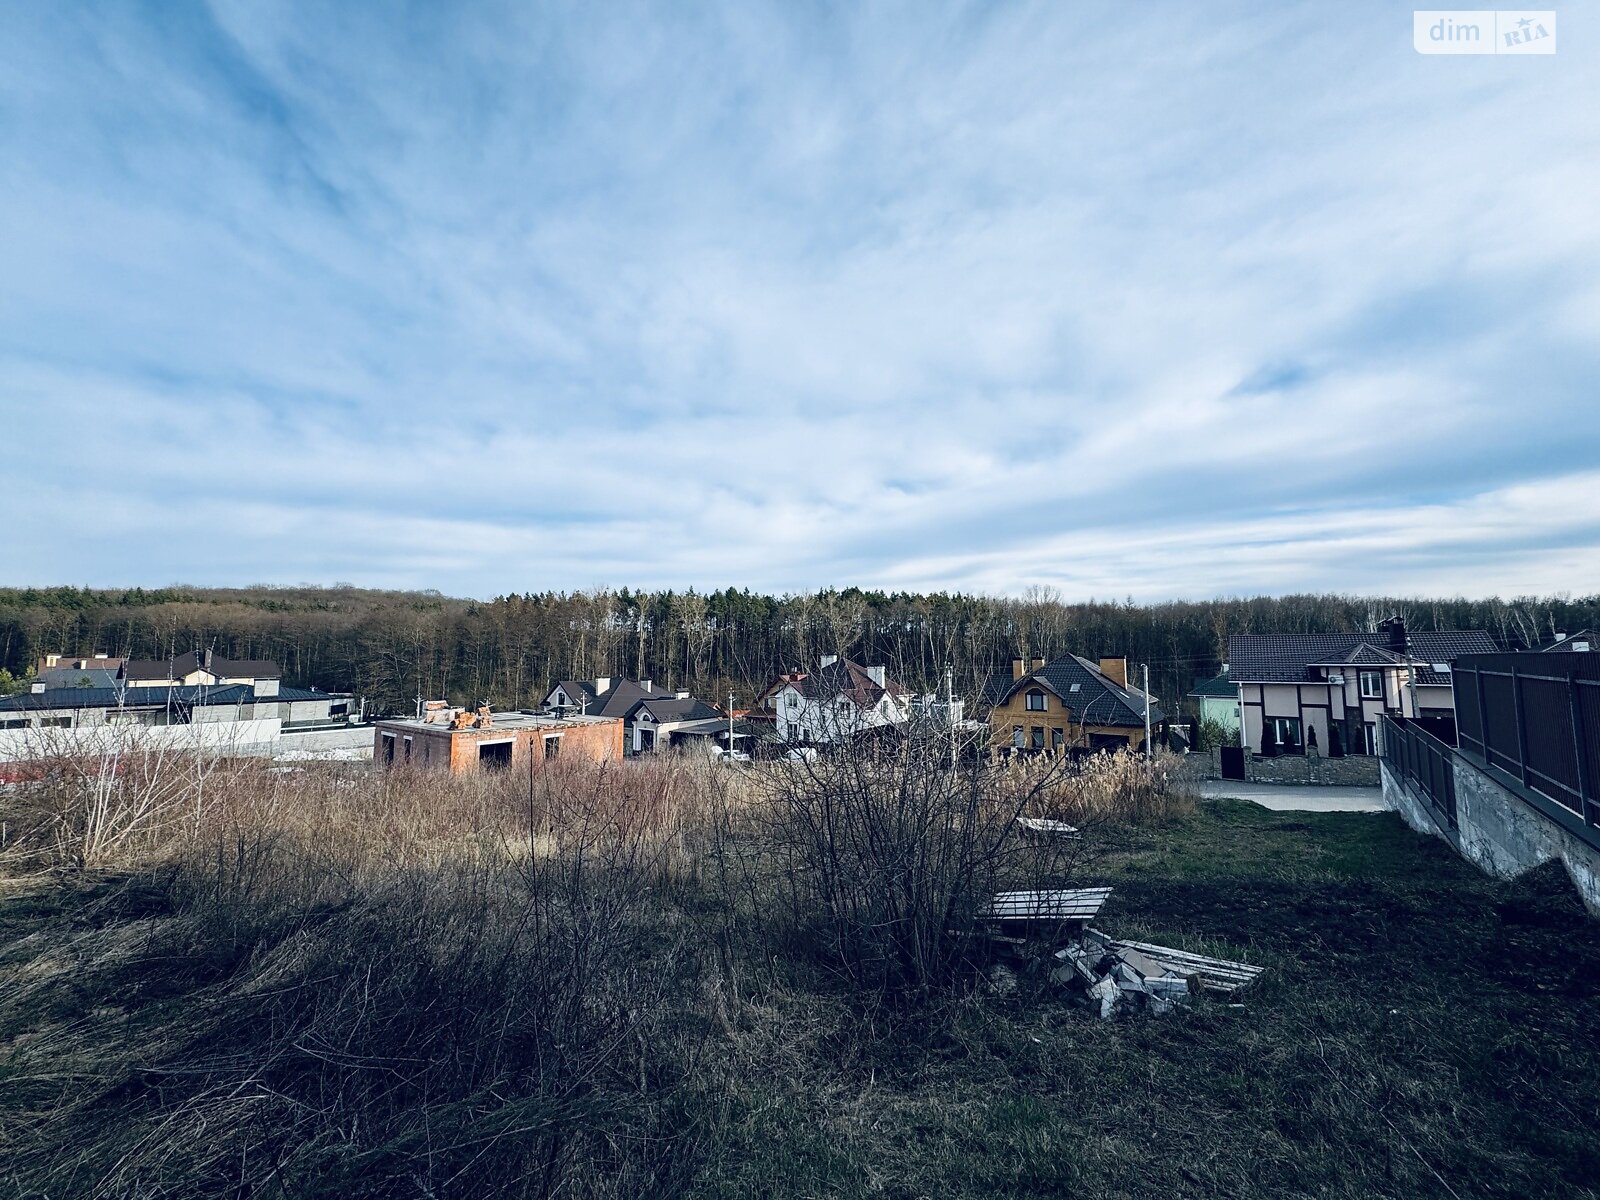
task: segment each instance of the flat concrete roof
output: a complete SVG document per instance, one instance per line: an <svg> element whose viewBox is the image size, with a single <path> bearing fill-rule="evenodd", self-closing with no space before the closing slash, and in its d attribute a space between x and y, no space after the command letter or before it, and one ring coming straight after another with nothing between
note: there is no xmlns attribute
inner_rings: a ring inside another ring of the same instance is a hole
<svg viewBox="0 0 1600 1200"><path fill-rule="evenodd" d="M373 721L374 726L408 731L458 735L568 728L599 724L620 723L622 718L578 715L562 716L513 710L492 712L492 725L488 727L472 726L462 729L451 729L448 722L429 722L412 718L390 718Z"/></svg>

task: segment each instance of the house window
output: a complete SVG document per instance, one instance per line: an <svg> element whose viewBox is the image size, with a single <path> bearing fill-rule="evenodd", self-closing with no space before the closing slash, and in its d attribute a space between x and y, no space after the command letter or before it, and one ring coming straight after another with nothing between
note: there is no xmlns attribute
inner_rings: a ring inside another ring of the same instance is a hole
<svg viewBox="0 0 1600 1200"><path fill-rule="evenodd" d="M411 761L413 745L413 739L410 735L403 738L403 761L407 763Z"/></svg>
<svg viewBox="0 0 1600 1200"><path fill-rule="evenodd" d="M1383 699L1384 695L1381 673L1376 671L1360 671L1359 676L1360 697L1367 699Z"/></svg>
<svg viewBox="0 0 1600 1200"><path fill-rule="evenodd" d="M1013 748L1019 750L1025 748L1025 737L1024 728L1019 725L1013 726L1012 737L1012 742Z"/></svg>
<svg viewBox="0 0 1600 1200"><path fill-rule="evenodd" d="M394 760L396 740L395 735L386 733L382 735L382 743L383 759L386 764L392 764Z"/></svg>
<svg viewBox="0 0 1600 1200"><path fill-rule="evenodd" d="M1370 756L1376 754L1376 726L1372 723L1366 723L1363 727L1363 739L1364 753Z"/></svg>
<svg viewBox="0 0 1600 1200"><path fill-rule="evenodd" d="M560 747L560 739L559 735L543 737L543 755L546 760L552 760L559 757Z"/></svg>
<svg viewBox="0 0 1600 1200"><path fill-rule="evenodd" d="M1267 719L1273 730L1276 743L1281 753L1298 751L1301 747L1301 721L1297 718L1273 717Z"/></svg>
<svg viewBox="0 0 1600 1200"><path fill-rule="evenodd" d="M1042 751L1045 747L1045 731L1043 727L1037 726L1032 726L1030 732L1030 748L1036 751Z"/></svg>
<svg viewBox="0 0 1600 1200"><path fill-rule="evenodd" d="M1031 689L1026 694L1026 711L1047 711L1047 701L1045 693L1039 689Z"/></svg>
<svg viewBox="0 0 1600 1200"><path fill-rule="evenodd" d="M1052 749L1059 752L1064 746L1064 731L1060 728L1052 728L1051 733L1052 745Z"/></svg>
<svg viewBox="0 0 1600 1200"><path fill-rule="evenodd" d="M785 707L792 711L798 709L799 705L799 696L791 692L785 696Z"/></svg>
<svg viewBox="0 0 1600 1200"><path fill-rule="evenodd" d="M10 729L27 728L29 723L27 717L21 718L10 718L0 719L0 729Z"/></svg>

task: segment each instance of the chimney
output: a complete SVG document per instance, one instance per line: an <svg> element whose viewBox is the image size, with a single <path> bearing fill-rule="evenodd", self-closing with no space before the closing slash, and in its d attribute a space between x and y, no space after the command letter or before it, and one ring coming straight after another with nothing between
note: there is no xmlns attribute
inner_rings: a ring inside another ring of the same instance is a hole
<svg viewBox="0 0 1600 1200"><path fill-rule="evenodd" d="M611 677L597 677L592 681L597 694L602 694L610 688L612 681Z"/></svg>
<svg viewBox="0 0 1600 1200"><path fill-rule="evenodd" d="M1031 660L1030 672L1037 672L1042 670L1045 664L1045 659L1041 657L1036 657Z"/></svg>
<svg viewBox="0 0 1600 1200"><path fill-rule="evenodd" d="M1114 657L1100 657L1099 662L1099 672L1121 687L1126 688L1128 684L1127 675L1127 660L1124 655Z"/></svg>
<svg viewBox="0 0 1600 1200"><path fill-rule="evenodd" d="M819 668L827 668L835 663L839 660L836 655L823 655L820 659Z"/></svg>
<svg viewBox="0 0 1600 1200"><path fill-rule="evenodd" d="M1380 631L1385 632L1388 638L1387 647L1390 652L1402 657L1407 656L1408 646L1408 638L1406 626L1402 617L1394 616L1379 625Z"/></svg>
<svg viewBox="0 0 1600 1200"><path fill-rule="evenodd" d="M254 694L257 699L276 697L279 693L279 680L275 678L258 678L254 684Z"/></svg>
<svg viewBox="0 0 1600 1200"><path fill-rule="evenodd" d="M690 698L690 692L686 691L679 691L675 693L675 699L680 700L685 700Z"/></svg>
<svg viewBox="0 0 1600 1200"><path fill-rule="evenodd" d="M640 688L647 692L653 691L653 680L649 679L644 679L640 681Z"/></svg>
<svg viewBox="0 0 1600 1200"><path fill-rule="evenodd" d="M870 666L866 668L868 676L877 687L884 688L886 685L886 668L881 665L877 666Z"/></svg>
<svg viewBox="0 0 1600 1200"><path fill-rule="evenodd" d="M1026 673L1026 660L1021 657L1013 657L1011 661L1012 677L1013 680L1018 680L1024 677Z"/></svg>

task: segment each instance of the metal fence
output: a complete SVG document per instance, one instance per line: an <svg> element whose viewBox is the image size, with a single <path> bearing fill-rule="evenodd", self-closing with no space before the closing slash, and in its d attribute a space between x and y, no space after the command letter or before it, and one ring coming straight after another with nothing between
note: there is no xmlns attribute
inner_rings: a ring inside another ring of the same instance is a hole
<svg viewBox="0 0 1600 1200"><path fill-rule="evenodd" d="M1551 801L1572 819L1589 842L1600 845L1600 687L1600 653L1507 653L1467 656L1455 661L1453 675L1459 749L1470 757L1517 780L1525 788Z"/></svg>
<svg viewBox="0 0 1600 1200"><path fill-rule="evenodd" d="M1451 746L1416 723L1384 715L1382 719L1382 754L1393 772L1411 783L1414 789L1422 794L1443 824L1454 830L1457 826L1455 777Z"/></svg>

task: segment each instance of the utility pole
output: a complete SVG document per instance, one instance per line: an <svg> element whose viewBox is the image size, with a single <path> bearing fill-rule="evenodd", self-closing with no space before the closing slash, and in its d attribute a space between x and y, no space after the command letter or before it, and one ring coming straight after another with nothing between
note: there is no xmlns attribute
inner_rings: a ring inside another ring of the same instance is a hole
<svg viewBox="0 0 1600 1200"><path fill-rule="evenodd" d="M1153 756L1151 744L1151 722L1149 684L1149 671L1148 664L1141 664L1144 701L1145 753L1147 760Z"/></svg>
<svg viewBox="0 0 1600 1200"><path fill-rule="evenodd" d="M734 742L734 693L731 689L728 693L728 761L733 762Z"/></svg>
<svg viewBox="0 0 1600 1200"><path fill-rule="evenodd" d="M951 768L955 769L958 765L958 755L956 721L953 699L953 668L947 665L944 671L946 690L947 717L950 727L950 744Z"/></svg>

